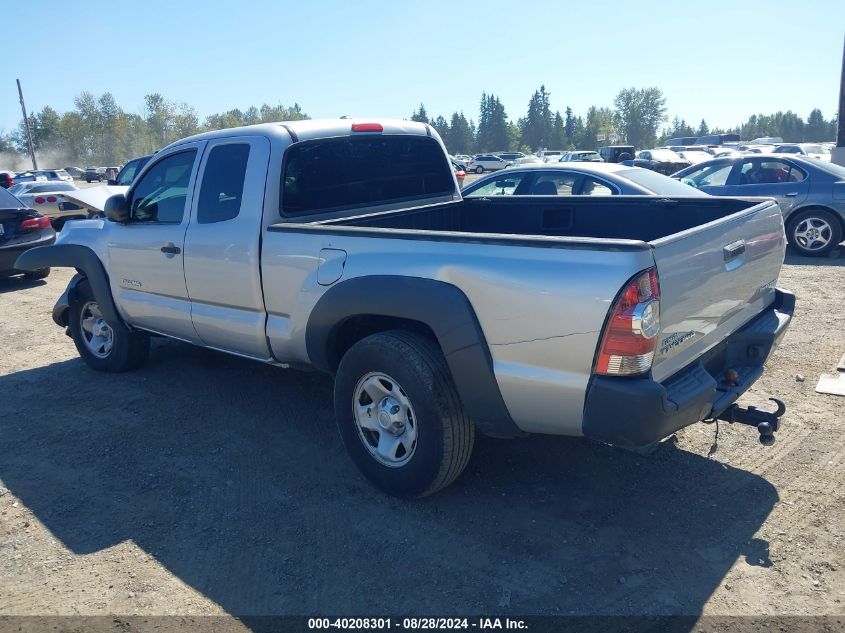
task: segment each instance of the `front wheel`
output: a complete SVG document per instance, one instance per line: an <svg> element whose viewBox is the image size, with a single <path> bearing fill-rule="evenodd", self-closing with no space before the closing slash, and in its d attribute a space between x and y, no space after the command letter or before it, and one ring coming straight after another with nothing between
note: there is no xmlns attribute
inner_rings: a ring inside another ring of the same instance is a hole
<svg viewBox="0 0 845 633"><path fill-rule="evenodd" d="M421 335L398 330L371 335L352 346L343 357L336 375L334 395L337 424L345 446L361 472L376 486L389 494L405 498L417 498L431 494L449 485L461 474L468 462L474 442L474 426L464 411L444 358L436 344Z"/></svg>
<svg viewBox="0 0 845 633"><path fill-rule="evenodd" d="M831 213L823 209L809 209L798 213L788 221L787 232L787 238L791 246L797 250L801 255L816 257L824 256L839 244L842 239L842 230L839 220Z"/></svg>
<svg viewBox="0 0 845 633"><path fill-rule="evenodd" d="M83 281L76 287L75 298L71 303L68 323L71 335L79 354L88 366L99 371L115 373L131 370L143 364L148 357L150 342L146 334L131 331L122 323L114 323L107 321L87 281Z"/></svg>
<svg viewBox="0 0 845 633"><path fill-rule="evenodd" d="M25 273L24 278L28 280L40 280L45 278L49 276L51 269L48 267Z"/></svg>

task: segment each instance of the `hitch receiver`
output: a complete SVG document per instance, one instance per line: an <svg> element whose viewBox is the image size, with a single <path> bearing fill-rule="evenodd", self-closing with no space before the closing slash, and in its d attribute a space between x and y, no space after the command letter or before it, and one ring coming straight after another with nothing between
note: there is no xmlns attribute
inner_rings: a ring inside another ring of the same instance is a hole
<svg viewBox="0 0 845 633"><path fill-rule="evenodd" d="M766 446L774 445L775 439L774 433L778 431L779 425L779 419L785 413L786 408L783 402L775 398L768 398L777 405L777 409L774 413L751 406L744 408L734 403L718 415L716 419L734 423L738 423L756 427L759 433L759 441Z"/></svg>

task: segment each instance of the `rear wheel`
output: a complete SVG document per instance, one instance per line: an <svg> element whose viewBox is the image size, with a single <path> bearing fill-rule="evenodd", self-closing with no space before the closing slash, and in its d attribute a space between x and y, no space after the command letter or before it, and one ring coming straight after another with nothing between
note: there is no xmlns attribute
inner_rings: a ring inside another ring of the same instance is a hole
<svg viewBox="0 0 845 633"><path fill-rule="evenodd" d="M790 245L803 255L817 257L824 256L837 246L842 239L842 228L838 219L829 211L822 209L807 209L796 214L789 220L787 228L787 237Z"/></svg>
<svg viewBox="0 0 845 633"><path fill-rule="evenodd" d="M106 319L87 281L83 281L76 288L75 297L70 306L69 327L74 343L81 357L90 367L99 371L114 373L126 371L136 368L145 362L148 356L150 343L148 335L130 330L122 323L113 323Z"/></svg>
<svg viewBox="0 0 845 633"><path fill-rule="evenodd" d="M389 494L407 498L423 497L442 489L459 476L468 462L474 442L474 426L464 411L444 358L438 347L426 337L404 331L390 331L369 336L352 346L342 359L335 380L335 413L340 434L351 457L363 474L376 486Z"/></svg>
<svg viewBox="0 0 845 633"><path fill-rule="evenodd" d="M481 174L485 171L484 170L483 166L480 165L475 168L475 173L480 174Z"/></svg>

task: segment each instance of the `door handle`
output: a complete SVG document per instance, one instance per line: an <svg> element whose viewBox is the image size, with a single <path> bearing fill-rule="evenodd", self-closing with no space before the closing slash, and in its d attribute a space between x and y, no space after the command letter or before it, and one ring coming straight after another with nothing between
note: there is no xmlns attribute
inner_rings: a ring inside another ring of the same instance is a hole
<svg viewBox="0 0 845 633"><path fill-rule="evenodd" d="M798 192L790 192L783 195L786 197L796 197L798 194Z"/></svg>
<svg viewBox="0 0 845 633"><path fill-rule="evenodd" d="M181 254L181 249L177 246L171 242L169 242L160 248L161 252L168 254Z"/></svg>
<svg viewBox="0 0 845 633"><path fill-rule="evenodd" d="M743 239L737 241L723 247L723 253L724 261L729 261L744 253L746 249L746 245Z"/></svg>

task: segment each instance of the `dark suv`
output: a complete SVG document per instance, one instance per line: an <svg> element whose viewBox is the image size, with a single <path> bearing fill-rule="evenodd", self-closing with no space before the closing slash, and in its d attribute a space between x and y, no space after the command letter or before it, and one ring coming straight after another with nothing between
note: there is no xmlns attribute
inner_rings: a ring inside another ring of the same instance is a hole
<svg viewBox="0 0 845 633"><path fill-rule="evenodd" d="M106 167L87 167L85 171L83 178L89 183L96 180L96 181L101 182L106 179Z"/></svg>

